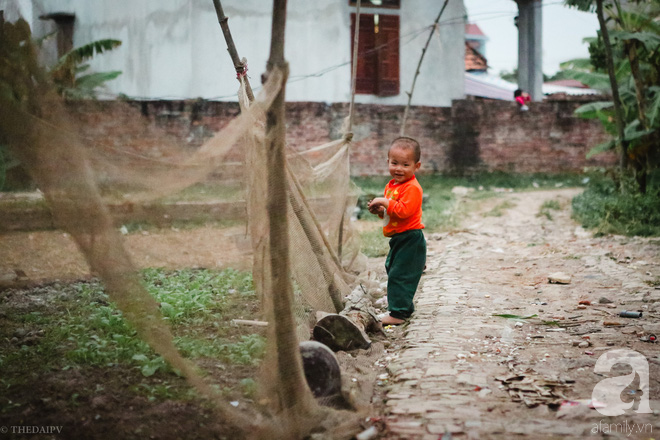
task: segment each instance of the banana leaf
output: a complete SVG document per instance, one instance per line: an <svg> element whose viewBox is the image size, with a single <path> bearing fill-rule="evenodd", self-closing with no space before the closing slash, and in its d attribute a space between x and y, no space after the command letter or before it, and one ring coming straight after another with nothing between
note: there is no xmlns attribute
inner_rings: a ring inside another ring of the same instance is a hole
<svg viewBox="0 0 660 440"><path fill-rule="evenodd" d="M594 156L610 150L614 149L616 145L616 141L613 139L610 140L597 145L594 147L587 153L586 158L589 159Z"/></svg>

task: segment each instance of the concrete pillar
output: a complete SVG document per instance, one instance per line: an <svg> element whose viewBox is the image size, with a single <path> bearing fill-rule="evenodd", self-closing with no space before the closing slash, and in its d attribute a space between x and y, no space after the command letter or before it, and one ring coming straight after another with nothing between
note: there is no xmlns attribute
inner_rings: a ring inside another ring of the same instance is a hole
<svg viewBox="0 0 660 440"><path fill-rule="evenodd" d="M533 101L542 101L543 97L542 88L543 81L542 62L542 0L516 0L519 9L518 24L519 43L518 52L518 80L519 88L529 93Z"/></svg>

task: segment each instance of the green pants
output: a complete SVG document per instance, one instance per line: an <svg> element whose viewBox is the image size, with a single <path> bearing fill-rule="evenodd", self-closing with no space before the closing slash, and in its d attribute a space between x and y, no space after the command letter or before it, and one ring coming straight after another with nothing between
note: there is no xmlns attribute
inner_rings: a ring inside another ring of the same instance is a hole
<svg viewBox="0 0 660 440"><path fill-rule="evenodd" d="M400 319L407 319L414 311L413 299L426 263L426 242L421 229L416 229L393 235L389 241L390 250L386 260L385 266L388 277L387 295L388 299L388 309L392 317Z"/></svg>

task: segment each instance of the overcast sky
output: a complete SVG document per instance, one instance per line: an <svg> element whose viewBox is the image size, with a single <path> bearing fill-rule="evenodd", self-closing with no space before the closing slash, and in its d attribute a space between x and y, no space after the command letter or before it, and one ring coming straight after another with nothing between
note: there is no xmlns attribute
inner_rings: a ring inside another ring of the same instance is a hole
<svg viewBox="0 0 660 440"><path fill-rule="evenodd" d="M588 45L582 42L584 37L595 36L598 28L598 22L595 14L582 12L563 6L563 0L543 0L543 70L545 74L552 75L558 70L561 62L576 58L588 58ZM464 0L470 23L476 23L489 39L486 48L486 56L490 67L489 73L497 75L503 70L512 71L517 65L518 38L517 29L514 24L514 18L517 14L517 4L512 0Z"/></svg>

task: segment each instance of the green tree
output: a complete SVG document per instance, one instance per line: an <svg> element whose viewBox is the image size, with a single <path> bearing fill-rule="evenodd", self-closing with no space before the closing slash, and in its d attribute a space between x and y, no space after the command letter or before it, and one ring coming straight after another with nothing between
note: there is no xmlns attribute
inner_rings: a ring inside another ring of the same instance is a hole
<svg viewBox="0 0 660 440"><path fill-rule="evenodd" d="M586 11L596 11L600 25L599 36L589 40L591 65L587 67L583 61L573 63L582 68L567 70L565 74L595 88L611 92L613 100L588 104L577 109L576 113L582 117L599 119L613 139L593 148L588 155L592 155L618 147L620 152L620 165L622 173L626 173L630 165L633 171L640 192L646 193L648 174L659 166L660 160L659 148L660 134L660 25L656 22L660 15L660 4L656 2L629 2L624 9L619 0L566 0L567 5Z"/></svg>
<svg viewBox="0 0 660 440"><path fill-rule="evenodd" d="M119 76L122 71L98 72L87 72L90 66L85 62L97 55L114 49L121 45L121 40L103 39L73 49L62 56L54 66L47 70L47 78L53 85L61 96L68 100L77 99L96 99L98 91L105 83ZM0 190L7 188L7 180L12 180L11 189L24 189L31 186L30 179L22 167L20 161L14 157L0 138ZM5 59L17 67L26 62L29 58L25 53L4 53ZM55 33L33 40L32 50L39 50L44 42ZM1 85L1 93L12 94L7 83ZM24 31L31 33L27 23L23 22L22 26L28 28ZM4 65L9 70L10 64Z"/></svg>
<svg viewBox="0 0 660 440"><path fill-rule="evenodd" d="M107 82L119 76L123 72L119 71L100 72L84 73L91 67L84 62L99 54L112 50L121 45L121 41L110 39L102 39L73 49L61 57L55 65L50 70L50 75L52 80L56 87L59 94L68 99L73 99L96 98L96 94L99 88Z"/></svg>
<svg viewBox="0 0 660 440"><path fill-rule="evenodd" d="M499 76L500 78L513 83L518 83L518 70L519 69L515 68L510 72L504 70L499 72ZM556 78L554 76L551 77L545 74L543 74L543 81L545 82L551 80Z"/></svg>

